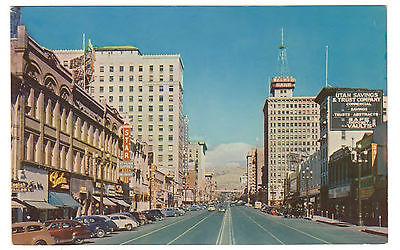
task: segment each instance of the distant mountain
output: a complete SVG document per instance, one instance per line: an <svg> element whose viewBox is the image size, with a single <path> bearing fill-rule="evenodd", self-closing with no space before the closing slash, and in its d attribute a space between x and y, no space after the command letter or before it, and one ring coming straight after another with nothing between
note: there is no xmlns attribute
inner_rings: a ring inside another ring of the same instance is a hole
<svg viewBox="0 0 400 250"><path fill-rule="evenodd" d="M241 186L240 181L240 176L241 176L246 173L246 169L245 167L233 166L220 166L218 167L208 168L207 167L206 172L212 172L214 173L214 177L217 182L217 189L243 189L243 186Z"/></svg>

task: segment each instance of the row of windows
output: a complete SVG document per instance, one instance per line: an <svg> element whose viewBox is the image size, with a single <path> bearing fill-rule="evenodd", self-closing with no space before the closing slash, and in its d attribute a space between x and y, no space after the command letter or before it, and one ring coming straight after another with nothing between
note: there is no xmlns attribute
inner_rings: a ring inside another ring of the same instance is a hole
<svg viewBox="0 0 400 250"><path fill-rule="evenodd" d="M111 95L107 97L109 102L113 102L114 100L114 96ZM170 102L174 102L173 95L169 95L168 97L168 101ZM158 98L159 103L164 101L164 96L160 95ZM154 100L154 96L148 96L148 102L153 102ZM123 102L124 100L124 96L118 96L118 100L119 102ZM129 102L133 102L134 100L134 96L128 96L128 100ZM143 101L143 97L142 96L138 96L138 102L142 102ZM104 96L102 95L100 95L99 98L100 100L104 100Z"/></svg>
<svg viewBox="0 0 400 250"><path fill-rule="evenodd" d="M319 116L313 116L307 115L309 116L269 116L269 120L272 121L283 121L287 120L296 121L304 121L319 120Z"/></svg>
<svg viewBox="0 0 400 250"><path fill-rule="evenodd" d="M154 121L154 117L153 114L149 114L148 116L148 120L149 122L153 122ZM174 118L174 115L170 114L169 116L168 114L168 120L169 122L173 122ZM140 122L144 121L143 120L143 117L140 113L137 117L137 121ZM159 115L159 121L163 121L164 120L164 116L163 115ZM134 119L134 116L133 115L129 115L129 119L132 120Z"/></svg>
<svg viewBox="0 0 400 250"><path fill-rule="evenodd" d="M114 86L108 86L108 91L109 93L113 93L114 91ZM105 87L103 86L99 86L99 91L100 93L104 93L105 89ZM173 92L174 90L174 86L171 85L167 87L169 92ZM118 90L120 93L124 92L124 86L118 86ZM148 90L149 92L153 92L154 90L154 86L148 86ZM160 85L158 89L159 89L159 92L163 92L164 90L164 86L162 85ZM129 92L134 92L134 86L129 86ZM138 91L141 92L143 91L143 86L138 86Z"/></svg>
<svg viewBox="0 0 400 250"><path fill-rule="evenodd" d="M270 139L271 141L271 145L275 145L277 143L273 140L284 140L284 139L288 140L307 139L311 138L316 140L318 135L314 134L294 134L288 135L289 134L283 135L285 134L281 135L279 134L277 135L271 135ZM315 132L316 134L317 129L312 129L312 132L314 133Z"/></svg>
<svg viewBox="0 0 400 250"><path fill-rule="evenodd" d="M310 114L319 114L318 110L316 109L311 110L309 109L303 109L301 110L270 110L269 114L272 115L299 115Z"/></svg>
<svg viewBox="0 0 400 250"><path fill-rule="evenodd" d="M168 111L173 113L174 109L173 105L168 105ZM134 112L134 106L131 105L127 107L129 112ZM151 112L155 111L154 110L154 106L153 105L149 105L148 107L148 111ZM164 111L164 107L163 105L159 105L158 107L158 111L162 112ZM143 106L139 105L137 108L138 113L143 111ZM124 106L120 105L118 108L119 112L124 112ZM109 101L110 103L113 102L112 96L109 96Z"/></svg>
<svg viewBox="0 0 400 250"><path fill-rule="evenodd" d="M270 104L271 109L272 108L276 108L280 109L285 108L291 108L289 109L298 108L300 109L305 108L318 108L318 104L314 103L309 103L301 104L303 103L296 104L298 103L284 103L280 104Z"/></svg>
<svg viewBox="0 0 400 250"><path fill-rule="evenodd" d="M287 127L298 127L296 126L303 127L309 127L311 126L318 127L318 123L316 121L315 123L311 122L302 122L296 123L298 122L291 123L288 122L284 123L271 123L271 127L282 127L280 126Z"/></svg>
<svg viewBox="0 0 400 250"><path fill-rule="evenodd" d="M113 75L111 75L107 77L109 82L114 82L114 78L115 79ZM154 80L154 76L153 75L149 75L148 77L148 81L151 82L155 81ZM100 77L99 75L99 82L105 82L105 76L101 75ZM132 75L128 76L129 82L134 82L134 76ZM119 82L124 82L125 79L124 76L119 76L118 78ZM161 82L165 81L164 79L164 75L159 75L159 82ZM138 77L138 81L141 82L143 81L143 75L139 75ZM174 81L174 77L173 75L169 75L169 80L170 82Z"/></svg>
<svg viewBox="0 0 400 250"><path fill-rule="evenodd" d="M130 65L126 68L130 71L128 72L134 72L136 67L133 65ZM113 65L109 65L108 67L108 71L110 72L114 72L115 69ZM158 65L158 68L159 72L164 72L164 65ZM154 65L149 65L148 67L148 71L151 72L155 71L154 70ZM99 67L99 71L102 72L106 71L105 70L105 66L104 65L100 65ZM119 68L119 72L123 72L125 71L125 67L124 65L120 65ZM138 65L137 68L138 68L138 72L143 72L143 65ZM173 72L174 70L174 65L169 65L169 72Z"/></svg>

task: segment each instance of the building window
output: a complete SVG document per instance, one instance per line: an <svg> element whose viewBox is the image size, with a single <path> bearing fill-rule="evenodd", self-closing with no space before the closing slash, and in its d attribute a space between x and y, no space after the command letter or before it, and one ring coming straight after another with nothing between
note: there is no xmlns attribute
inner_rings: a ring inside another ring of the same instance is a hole
<svg viewBox="0 0 400 250"><path fill-rule="evenodd" d="M159 92L163 92L163 86L161 86L163 85L159 86Z"/></svg>
<svg viewBox="0 0 400 250"><path fill-rule="evenodd" d="M112 82L114 81L114 77L113 76L109 76L109 81Z"/></svg>
<svg viewBox="0 0 400 250"><path fill-rule="evenodd" d="M162 72L163 72L163 66L165 65L159 65L159 71Z"/></svg>
<svg viewBox="0 0 400 250"><path fill-rule="evenodd" d="M162 162L163 160L163 156L162 155L158 155L158 162Z"/></svg>
<svg viewBox="0 0 400 250"><path fill-rule="evenodd" d="M109 91L110 93L113 92L113 86L109 86Z"/></svg>
<svg viewBox="0 0 400 250"><path fill-rule="evenodd" d="M149 86L149 92L153 92L153 88L154 90L153 86Z"/></svg>
<svg viewBox="0 0 400 250"><path fill-rule="evenodd" d="M132 75L129 76L129 81L132 82L134 81L134 76Z"/></svg>
<svg viewBox="0 0 400 250"><path fill-rule="evenodd" d="M143 66L141 65L139 65L139 67L138 71L141 72L143 71Z"/></svg>
<svg viewBox="0 0 400 250"><path fill-rule="evenodd" d="M143 87L141 86L138 87L139 91L139 92L143 92Z"/></svg>
<svg viewBox="0 0 400 250"><path fill-rule="evenodd" d="M149 102L153 102L153 96L151 94L148 98Z"/></svg>
<svg viewBox="0 0 400 250"><path fill-rule="evenodd" d="M109 96L109 102L113 102L113 96Z"/></svg>
<svg viewBox="0 0 400 250"><path fill-rule="evenodd" d="M153 125L148 125L148 131L151 132L153 131Z"/></svg>
<svg viewBox="0 0 400 250"><path fill-rule="evenodd" d="M171 145L168 145L168 149L169 151L173 151L173 145L169 144Z"/></svg>
<svg viewBox="0 0 400 250"><path fill-rule="evenodd" d="M123 82L124 78L123 76L119 76L119 81L122 82Z"/></svg>
<svg viewBox="0 0 400 250"><path fill-rule="evenodd" d="M151 114L148 115L148 120L151 122L153 122L153 115Z"/></svg>
<svg viewBox="0 0 400 250"><path fill-rule="evenodd" d="M138 132L142 132L142 125L140 124L138 124Z"/></svg>
<svg viewBox="0 0 400 250"><path fill-rule="evenodd" d="M168 161L171 161L169 162L173 161L173 155L168 155Z"/></svg>
<svg viewBox="0 0 400 250"><path fill-rule="evenodd" d="M153 82L153 75L149 75L149 82Z"/></svg>
<svg viewBox="0 0 400 250"><path fill-rule="evenodd" d="M153 72L154 67L152 66L154 65L149 65L149 71L152 72Z"/></svg>
<svg viewBox="0 0 400 250"><path fill-rule="evenodd" d="M149 105L149 111L152 112L153 110L153 106L151 105Z"/></svg>
<svg viewBox="0 0 400 250"><path fill-rule="evenodd" d="M158 139L161 143L163 140L163 135L159 135L158 138Z"/></svg>
<svg viewBox="0 0 400 250"><path fill-rule="evenodd" d="M153 135L149 135L148 137L148 141L150 142L153 141ZM148 149L150 150L148 151L152 151L152 145L149 145Z"/></svg>
<svg viewBox="0 0 400 250"><path fill-rule="evenodd" d="M99 70L100 72L104 72L104 66L100 66Z"/></svg>
<svg viewBox="0 0 400 250"><path fill-rule="evenodd" d="M169 127L169 132L173 132L173 125L170 124Z"/></svg>
<svg viewBox="0 0 400 250"><path fill-rule="evenodd" d="M123 96L119 96L119 102L123 102Z"/></svg>
<svg viewBox="0 0 400 250"><path fill-rule="evenodd" d="M163 105L159 105L159 111L163 111Z"/></svg>
<svg viewBox="0 0 400 250"><path fill-rule="evenodd" d="M159 131L162 132L163 130L163 125L161 124L159 124Z"/></svg>
<svg viewBox="0 0 400 250"><path fill-rule="evenodd" d="M109 72L114 72L114 67L113 66L109 66Z"/></svg>
<svg viewBox="0 0 400 250"><path fill-rule="evenodd" d="M119 112L123 112L123 106L119 106Z"/></svg>
<svg viewBox="0 0 400 250"><path fill-rule="evenodd" d="M158 146L158 151L162 152L163 150L163 145L161 144L159 145ZM159 156L160 156L160 155L159 154Z"/></svg>
<svg viewBox="0 0 400 250"><path fill-rule="evenodd" d="M169 105L169 111L173 111L173 105Z"/></svg>
<svg viewBox="0 0 400 250"><path fill-rule="evenodd" d="M119 92L123 92L124 90L123 86L119 86Z"/></svg>
<svg viewBox="0 0 400 250"><path fill-rule="evenodd" d="M169 81L172 82L173 80L173 75L169 75Z"/></svg>
<svg viewBox="0 0 400 250"><path fill-rule="evenodd" d="M134 109L132 105L130 105L129 108L129 112L133 112L134 110Z"/></svg>
<svg viewBox="0 0 400 250"><path fill-rule="evenodd" d="M138 81L141 82L143 81L143 76L141 75L138 76Z"/></svg>
<svg viewBox="0 0 400 250"><path fill-rule="evenodd" d="M173 115L169 115L168 119L169 121L173 121Z"/></svg>
<svg viewBox="0 0 400 250"><path fill-rule="evenodd" d="M142 112L142 106L138 106L138 111L141 112Z"/></svg>
<svg viewBox="0 0 400 250"><path fill-rule="evenodd" d="M159 101L162 102L163 102L163 95L159 95Z"/></svg>
<svg viewBox="0 0 400 250"><path fill-rule="evenodd" d="M168 100L169 98L169 102L173 102L173 95L169 95Z"/></svg>
<svg viewBox="0 0 400 250"><path fill-rule="evenodd" d="M174 66L173 65L169 65L169 71L172 72L173 72Z"/></svg>
<svg viewBox="0 0 400 250"><path fill-rule="evenodd" d="M173 141L173 135L169 135L168 138L169 141Z"/></svg>
<svg viewBox="0 0 400 250"><path fill-rule="evenodd" d="M143 118L142 120L142 115L138 115L138 122L142 122Z"/></svg>
<svg viewBox="0 0 400 250"><path fill-rule="evenodd" d="M164 75L160 75L159 78L160 83L161 82L164 81L163 76Z"/></svg>
<svg viewBox="0 0 400 250"><path fill-rule="evenodd" d="M143 100L143 96L139 95L138 98L138 102L142 102Z"/></svg>
<svg viewBox="0 0 400 250"><path fill-rule="evenodd" d="M133 96L129 96L129 102L133 102Z"/></svg>
<svg viewBox="0 0 400 250"><path fill-rule="evenodd" d="M169 87L169 92L173 92L174 88L171 84Z"/></svg>
<svg viewBox="0 0 400 250"><path fill-rule="evenodd" d="M99 92L102 93L104 93L104 86L100 86L99 88Z"/></svg>
<svg viewBox="0 0 400 250"><path fill-rule="evenodd" d="M159 115L159 121L162 122L163 122L163 115Z"/></svg>
<svg viewBox="0 0 400 250"><path fill-rule="evenodd" d="M134 66L131 65L129 68L130 73L131 72L134 72Z"/></svg>
<svg viewBox="0 0 400 250"><path fill-rule="evenodd" d="M129 86L129 92L133 92L134 90L134 86Z"/></svg>
<svg viewBox="0 0 400 250"><path fill-rule="evenodd" d="M99 79L100 82L104 82L104 76L100 76Z"/></svg>
<svg viewBox="0 0 400 250"><path fill-rule="evenodd" d="M124 71L124 66L121 65L119 68L119 71L122 72Z"/></svg>

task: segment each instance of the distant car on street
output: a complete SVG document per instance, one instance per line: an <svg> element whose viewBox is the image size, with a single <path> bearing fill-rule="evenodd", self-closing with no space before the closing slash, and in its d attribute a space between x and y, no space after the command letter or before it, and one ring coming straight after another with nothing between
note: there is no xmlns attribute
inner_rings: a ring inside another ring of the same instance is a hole
<svg viewBox="0 0 400 250"><path fill-rule="evenodd" d="M21 222L12 224L12 241L14 245L52 245L58 243L56 239L51 235L49 231L43 223L30 221L28 222Z"/></svg>
<svg viewBox="0 0 400 250"><path fill-rule="evenodd" d="M86 239L91 239L92 233L87 226L77 221L66 219L60 220L54 220L46 221L44 224L48 229L51 235L57 239L58 239L58 243L70 243L81 244Z"/></svg>
<svg viewBox="0 0 400 250"><path fill-rule="evenodd" d="M180 208L175 208L175 212L178 216L182 216L185 215L186 212L182 209Z"/></svg>
<svg viewBox="0 0 400 250"><path fill-rule="evenodd" d="M210 205L209 207L208 205L208 211L215 211L216 209L214 205Z"/></svg>
<svg viewBox="0 0 400 250"><path fill-rule="evenodd" d="M190 207L190 211L197 211L201 209L201 207L197 205L193 204L195 205L193 205Z"/></svg>
<svg viewBox="0 0 400 250"><path fill-rule="evenodd" d="M165 217L174 217L178 216L178 215L175 210L174 208L165 208L163 211L163 213Z"/></svg>
<svg viewBox="0 0 400 250"><path fill-rule="evenodd" d="M117 225L118 229L122 230L124 229L130 231L139 226L139 224L137 221L130 217L125 215L119 214L111 214L107 216Z"/></svg>

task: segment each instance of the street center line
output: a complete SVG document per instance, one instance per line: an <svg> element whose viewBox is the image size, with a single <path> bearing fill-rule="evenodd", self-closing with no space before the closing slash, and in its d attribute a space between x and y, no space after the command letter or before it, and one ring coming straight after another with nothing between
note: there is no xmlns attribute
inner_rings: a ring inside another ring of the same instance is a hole
<svg viewBox="0 0 400 250"><path fill-rule="evenodd" d="M129 240L122 243L119 245L123 245L136 240L147 236L157 232L163 229L167 228L180 222L185 221L191 218L194 218L192 217L189 217L182 219L170 224L164 226L160 228L145 234ZM196 215L195 217L197 217Z"/></svg>
<svg viewBox="0 0 400 250"><path fill-rule="evenodd" d="M216 245L219 245L220 243L220 239L222 234L223 228L225 221L225 216L224 214L223 220L222 220L218 236L216 243Z"/></svg>
<svg viewBox="0 0 400 250"><path fill-rule="evenodd" d="M319 241L323 242L327 244L333 244L320 238L310 234L302 231L300 230L285 224L271 220L273 223L282 225L298 232L308 236L309 237L313 238ZM254 212L253 213L260 215L258 216L262 216L261 214Z"/></svg>
<svg viewBox="0 0 400 250"><path fill-rule="evenodd" d="M242 212L240 213L242 213L246 216L251 220L258 226L263 230L266 232L281 244L284 245L286 244L280 240L273 234L267 229L262 226L258 223L252 218L246 214Z"/></svg>
<svg viewBox="0 0 400 250"><path fill-rule="evenodd" d="M194 225L185 231L181 234L171 241L166 244L169 245L171 244L184 235L194 228L196 227L202 222L211 216L213 214L211 214L202 219Z"/></svg>

